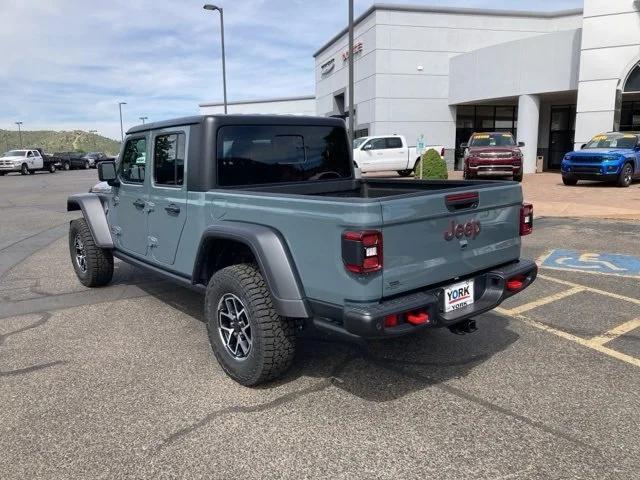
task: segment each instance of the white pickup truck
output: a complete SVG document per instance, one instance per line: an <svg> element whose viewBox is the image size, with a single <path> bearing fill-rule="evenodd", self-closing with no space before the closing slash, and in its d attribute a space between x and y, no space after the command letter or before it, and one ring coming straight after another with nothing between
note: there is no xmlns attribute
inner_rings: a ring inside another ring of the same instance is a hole
<svg viewBox="0 0 640 480"><path fill-rule="evenodd" d="M363 173L383 171L395 171L402 176L409 176L414 170L420 157L415 147L409 147L404 136L400 135L383 135L381 136L371 136L358 138L353 141L353 159L357 166ZM426 146L425 151L429 149L434 149L444 156L444 146Z"/></svg>
<svg viewBox="0 0 640 480"><path fill-rule="evenodd" d="M19 172L23 175L32 174L39 170L45 170L55 174L56 169L55 158L49 157L43 157L41 153L38 149L19 149L9 151L0 156L0 176L4 175L11 172Z"/></svg>

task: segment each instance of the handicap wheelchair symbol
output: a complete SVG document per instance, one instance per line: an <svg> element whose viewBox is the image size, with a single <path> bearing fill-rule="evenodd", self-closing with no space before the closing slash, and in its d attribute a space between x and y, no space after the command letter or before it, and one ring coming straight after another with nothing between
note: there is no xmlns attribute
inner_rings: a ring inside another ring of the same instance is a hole
<svg viewBox="0 0 640 480"><path fill-rule="evenodd" d="M575 270L589 272L629 276L640 276L640 258L627 255L604 253L583 253L570 250L559 249L553 251L542 263L542 267L566 270Z"/></svg>

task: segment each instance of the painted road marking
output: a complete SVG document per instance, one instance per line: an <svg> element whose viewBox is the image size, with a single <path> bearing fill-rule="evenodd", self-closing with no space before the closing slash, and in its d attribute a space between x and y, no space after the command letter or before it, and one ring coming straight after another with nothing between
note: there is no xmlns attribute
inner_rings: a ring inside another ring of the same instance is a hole
<svg viewBox="0 0 640 480"><path fill-rule="evenodd" d="M640 258L628 255L605 253L579 252L573 250L561 249L552 250L548 255L541 257L540 266L544 268L614 275L635 278L640 278Z"/></svg>
<svg viewBox="0 0 640 480"><path fill-rule="evenodd" d="M598 289L568 281L559 279L546 275L542 274L538 274L537 278L540 278L551 281L561 284L573 287L580 287L587 291L607 296L628 302L633 303L640 305L640 299L636 298L629 297L622 295Z"/></svg>
<svg viewBox="0 0 640 480"><path fill-rule="evenodd" d="M497 312L519 320L528 325L546 332L551 333L557 336L576 343L604 354L616 359L640 368L640 359L620 352L607 347L591 339L585 339L536 321L530 319L520 314L513 314L508 310L498 307L494 310Z"/></svg>
<svg viewBox="0 0 640 480"><path fill-rule="evenodd" d="M639 327L640 327L640 317L624 323L608 331L601 335L591 338L590 341L598 344L603 345L621 336L626 334Z"/></svg>
<svg viewBox="0 0 640 480"><path fill-rule="evenodd" d="M531 302L508 310L509 313L513 315L517 315L538 307L542 306L578 293L585 291L585 287L577 286L569 289Z"/></svg>

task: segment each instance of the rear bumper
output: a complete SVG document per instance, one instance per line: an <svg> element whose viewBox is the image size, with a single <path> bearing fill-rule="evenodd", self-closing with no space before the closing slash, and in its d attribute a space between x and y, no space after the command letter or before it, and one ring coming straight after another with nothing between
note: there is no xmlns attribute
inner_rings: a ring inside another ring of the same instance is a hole
<svg viewBox="0 0 640 480"><path fill-rule="evenodd" d="M510 264L464 278L453 280L445 285L372 304L348 304L341 308L332 309L326 305L320 309L314 308L314 313L322 315L314 317L314 326L318 329L353 338L381 338L398 336L408 334L424 328L443 327L451 326L497 307L500 303L531 285L537 276L537 265L531 260L521 260ZM474 303L468 306L451 312L444 313L443 289L449 285L466 279L474 279ZM430 320L424 324L415 326L408 323L400 323L396 327L384 328L384 318L389 315L408 312L417 310L427 310ZM506 280L518 275L524 275L526 279L521 289L517 291L506 290ZM321 313L329 313L333 309L333 318L327 318Z"/></svg>

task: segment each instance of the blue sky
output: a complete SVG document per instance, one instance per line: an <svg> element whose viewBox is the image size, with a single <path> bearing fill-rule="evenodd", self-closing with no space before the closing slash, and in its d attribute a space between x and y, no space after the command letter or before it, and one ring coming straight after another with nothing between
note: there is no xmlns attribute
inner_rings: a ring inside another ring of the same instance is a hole
<svg viewBox="0 0 640 480"><path fill-rule="evenodd" d="M24 121L23 129L94 129L111 138L119 138L118 101L128 102L123 108L125 129L140 122L139 117L146 116L153 120L196 114L200 102L222 100L219 37L219 19L216 13L202 11L203 0L0 0L0 43L3 47L0 75L0 128L12 129L16 120ZM347 23L347 0L217 0L224 9L228 91L229 100L313 94L313 53ZM385 3L519 9L556 10L583 6L581 0L400 0L385 0ZM356 16L375 2L371 0L355 0Z"/></svg>

